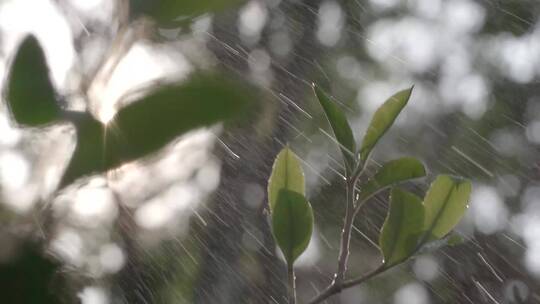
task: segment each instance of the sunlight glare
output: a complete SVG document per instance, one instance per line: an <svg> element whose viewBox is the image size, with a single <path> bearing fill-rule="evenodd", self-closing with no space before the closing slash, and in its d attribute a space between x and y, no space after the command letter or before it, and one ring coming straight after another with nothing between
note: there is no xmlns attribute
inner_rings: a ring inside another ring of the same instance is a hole
<svg viewBox="0 0 540 304"><path fill-rule="evenodd" d="M106 293L103 288L94 286L87 286L89 287L85 287L82 291L78 293L78 296L81 301L81 304L109 304L109 299Z"/></svg>

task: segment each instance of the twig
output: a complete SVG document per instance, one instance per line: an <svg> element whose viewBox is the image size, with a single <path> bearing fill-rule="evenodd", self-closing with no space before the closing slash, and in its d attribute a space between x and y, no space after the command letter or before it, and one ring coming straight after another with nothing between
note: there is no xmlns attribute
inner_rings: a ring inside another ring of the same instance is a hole
<svg viewBox="0 0 540 304"><path fill-rule="evenodd" d="M352 183L349 179L347 182L347 201L346 212L341 238L341 244L338 262L338 268L334 278L334 284L339 285L344 279L347 268L347 263L349 254L349 250L351 234L355 214L354 209L355 194L354 187L355 189L354 179Z"/></svg>
<svg viewBox="0 0 540 304"><path fill-rule="evenodd" d="M340 253L338 261L338 269L335 275L334 280L326 289L310 301L309 304L316 304L335 294L340 292L344 289L361 284L366 281L396 265L381 265L378 268L359 278L350 280L345 280L345 276L347 268L347 263L349 252L350 238L355 217L360 212L366 201L388 187L384 187L362 199L357 201L355 196L356 185L365 168L364 164L360 164L354 171L351 176L347 179L347 206L344 224L342 232Z"/></svg>
<svg viewBox="0 0 540 304"><path fill-rule="evenodd" d="M289 304L296 304L296 293L295 276L294 269L292 263L289 263L288 268L288 294Z"/></svg>
<svg viewBox="0 0 540 304"><path fill-rule="evenodd" d="M346 186L347 187L346 191L347 195L346 199L347 203L346 208L346 213L342 231L340 252L338 260L338 268L334 278L333 285L338 285L344 280L347 268L347 263L349 254L350 240L355 217L357 213L356 206L356 198L355 193L356 185L365 167L363 163L357 166L351 175L347 177Z"/></svg>
<svg viewBox="0 0 540 304"><path fill-rule="evenodd" d="M343 281L342 288L340 289L344 289L359 285L376 276L395 266L396 265L389 266L385 265L381 265L381 266L361 277L354 279L348 280L344 282Z"/></svg>
<svg viewBox="0 0 540 304"><path fill-rule="evenodd" d="M340 284L332 284L328 287L321 293L310 301L309 304L315 304L320 303L325 300L331 296L336 294L340 292L344 289L359 285L391 268L385 265L381 265L381 266L359 278L344 281Z"/></svg>

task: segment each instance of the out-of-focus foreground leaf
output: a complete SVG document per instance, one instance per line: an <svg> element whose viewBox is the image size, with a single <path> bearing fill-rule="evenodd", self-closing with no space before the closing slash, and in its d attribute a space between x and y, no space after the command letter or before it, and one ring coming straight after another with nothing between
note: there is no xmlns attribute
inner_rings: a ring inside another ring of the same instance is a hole
<svg viewBox="0 0 540 304"><path fill-rule="evenodd" d="M130 0L130 9L133 15L143 14L151 17L158 22L159 26L170 27L178 26L181 22L206 13L214 13L243 3L246 0Z"/></svg>
<svg viewBox="0 0 540 304"><path fill-rule="evenodd" d="M34 304L38 303L43 304L56 304L61 302L51 293L51 283L59 266L51 261L43 257L41 252L37 246L33 245L27 245L20 248L19 255L12 261L0 263L0 303Z"/></svg>
<svg viewBox="0 0 540 304"><path fill-rule="evenodd" d="M401 262L413 254L417 246L417 243L423 231L424 209L421 199L412 193L393 187L390 197L390 208L388 214L381 231L379 242L384 258L384 265L393 265Z"/></svg>
<svg viewBox="0 0 540 304"><path fill-rule="evenodd" d="M462 244L465 243L465 239L460 235L456 233L452 233L448 236L447 241L447 245L450 246L457 246Z"/></svg>
<svg viewBox="0 0 540 304"><path fill-rule="evenodd" d="M442 248L449 246L451 247L460 245L465 243L465 239L461 236L455 232L451 232L446 236L440 239L435 239L430 241L426 241L424 232L423 231L421 240L424 243L418 244L418 251L414 253L420 255L422 254L433 253Z"/></svg>
<svg viewBox="0 0 540 304"><path fill-rule="evenodd" d="M7 90L6 99L12 116L19 125L33 127L51 123L60 118L60 109L56 102L55 91L49 77L49 71L44 53L37 39L33 36L29 35L22 41L12 62L7 85Z"/></svg>
<svg viewBox="0 0 540 304"><path fill-rule="evenodd" d="M397 117L408 101L411 95L413 88L411 87L410 89L404 90L397 93L388 99L383 105L378 108L373 117L364 137L360 150L360 159L364 162L366 162L371 151L380 139L392 125Z"/></svg>
<svg viewBox="0 0 540 304"><path fill-rule="evenodd" d="M195 128L206 126L225 120L229 120L244 114L254 100L253 93L244 86L220 76L207 74L193 76L188 80L179 84L163 86L159 88L138 100L121 109L106 126L88 114L76 116L72 120L77 130L77 146L60 184L61 188L71 183L79 177L93 173L101 173L155 152L182 134Z"/></svg>
<svg viewBox="0 0 540 304"><path fill-rule="evenodd" d="M310 241L313 228L313 212L310 204L303 195L283 188L278 194L277 201L272 214L272 223L273 233L277 243L283 253L288 264L292 265L297 258L302 254L307 247Z"/></svg>
<svg viewBox="0 0 540 304"><path fill-rule="evenodd" d="M453 178L447 175L439 175L432 184L425 197L423 202L425 210L424 229L430 239L440 239L450 232L460 221L468 207L468 202L471 190L471 184L469 181Z"/></svg>
<svg viewBox="0 0 540 304"><path fill-rule="evenodd" d="M324 91L314 84L313 87L315 94L323 109L342 152L346 167L349 173L353 171L355 167L355 163L354 156L356 152L356 146L353 134L345 115L341 109L334 103Z"/></svg>
<svg viewBox="0 0 540 304"><path fill-rule="evenodd" d="M280 190L284 189L296 192L302 195L305 195L305 184L303 171L296 154L287 147L285 147L277 156L274 162L271 175L268 182L268 198L270 210L273 210L276 204Z"/></svg>
<svg viewBox="0 0 540 304"><path fill-rule="evenodd" d="M426 173L424 166L419 160L411 157L404 157L398 159L392 160L384 164L366 184L360 187L361 189L359 201L362 201L370 197L379 191L387 187L416 178L424 177Z"/></svg>

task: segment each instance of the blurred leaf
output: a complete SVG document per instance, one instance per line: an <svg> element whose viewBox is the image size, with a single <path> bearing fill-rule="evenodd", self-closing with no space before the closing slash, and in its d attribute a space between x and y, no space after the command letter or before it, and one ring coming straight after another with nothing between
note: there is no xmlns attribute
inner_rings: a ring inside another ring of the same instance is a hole
<svg viewBox="0 0 540 304"><path fill-rule="evenodd" d="M385 188L408 180L425 176L426 172L422 163L417 159L410 157L405 157L393 160L392 160L383 165L367 183L363 186L361 186L360 201L367 199L379 191Z"/></svg>
<svg viewBox="0 0 540 304"><path fill-rule="evenodd" d="M157 21L160 26L167 27L175 27L185 21L206 13L214 13L232 7L239 5L246 0L130 0L130 10L134 15L142 14L150 16Z"/></svg>
<svg viewBox="0 0 540 304"><path fill-rule="evenodd" d="M420 198L409 192L401 190L397 188L393 188L390 197L390 208L388 214L381 231L379 242L384 258L384 265L393 265L401 262L413 254L416 248L419 237L422 236L424 215L424 208Z"/></svg>
<svg viewBox="0 0 540 304"><path fill-rule="evenodd" d="M38 246L28 244L20 248L15 259L8 262L3 261L0 265L0 303L32 304L39 303L46 304L60 303L60 300L52 294L50 286L59 267L59 265L43 257L41 252Z"/></svg>
<svg viewBox="0 0 540 304"><path fill-rule="evenodd" d="M471 182L453 178L447 175L439 175L431 185L424 199L425 214L424 223L424 229L431 238L440 239L450 232L460 221L468 207L468 202L471 190Z"/></svg>
<svg viewBox="0 0 540 304"><path fill-rule="evenodd" d="M392 125L397 117L408 101L412 93L413 87L409 88L411 89L404 90L397 93L388 99L383 105L378 108L373 117L364 137L360 150L360 158L362 162L366 162L370 153L380 139Z"/></svg>
<svg viewBox="0 0 540 304"><path fill-rule="evenodd" d="M274 162L271 175L268 182L268 198L270 210L273 211L277 201L280 190L284 189L296 192L302 195L305 195L305 188L304 173L297 157L296 154L287 147L285 147L277 156Z"/></svg>
<svg viewBox="0 0 540 304"><path fill-rule="evenodd" d="M105 137L106 127L102 123L98 121L89 113L80 113L73 122L76 129L77 139L76 146L72 156L70 162L65 171L59 186L60 189L72 183L77 179L83 176L93 173L101 173L107 170L105 144Z"/></svg>
<svg viewBox="0 0 540 304"><path fill-rule="evenodd" d="M432 240L422 243L424 244L417 244L420 245L417 253L420 254L433 253L442 248L448 246L456 246L465 242L465 240L459 235L455 233L452 233L441 239L438 239L433 236L430 238L426 238L424 239L425 235L423 233L423 238L420 240Z"/></svg>
<svg viewBox="0 0 540 304"><path fill-rule="evenodd" d="M315 94L321 105L325 113L327 119L331 127L342 152L346 167L349 173L353 171L355 167L354 155L356 152L356 146L353 134L345 115L341 109L334 103L324 91L314 84L313 87Z"/></svg>
<svg viewBox="0 0 540 304"><path fill-rule="evenodd" d="M452 233L447 239L447 242L448 246L456 246L464 243L465 241L465 239L460 235L456 233Z"/></svg>
<svg viewBox="0 0 540 304"><path fill-rule="evenodd" d="M253 101L253 95L237 83L215 75L197 75L182 83L160 87L138 101L132 103L121 109L109 123L105 126L88 114L73 116L72 120L77 130L77 144L74 154L61 182L61 187L68 185L80 177L94 173L101 173L150 154L160 149L182 134L195 128L206 126L241 115Z"/></svg>
<svg viewBox="0 0 540 304"><path fill-rule="evenodd" d="M278 245L283 253L288 264L291 265L302 254L309 244L313 227L313 215L311 206L304 196L298 193L285 189L281 189L278 195L277 201L272 214L272 221L273 233Z"/></svg>
<svg viewBox="0 0 540 304"><path fill-rule="evenodd" d="M8 106L15 121L22 126L37 126L45 124L49 124L60 118L60 109L56 102L55 91L49 77L49 72L44 53L37 39L34 36L30 35L24 39L19 48L12 63L7 86L7 98Z"/></svg>

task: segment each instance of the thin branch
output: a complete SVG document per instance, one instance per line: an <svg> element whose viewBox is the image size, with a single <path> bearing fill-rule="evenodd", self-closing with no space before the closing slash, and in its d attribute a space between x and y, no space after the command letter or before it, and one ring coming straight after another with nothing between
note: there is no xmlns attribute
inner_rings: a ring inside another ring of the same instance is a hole
<svg viewBox="0 0 540 304"><path fill-rule="evenodd" d="M339 284L344 280L347 268L348 257L350 253L349 246L350 248L350 240L355 217L357 213L356 202L356 185L365 168L365 163L362 163L357 165L357 166L350 176L347 177L346 186L347 187L346 191L347 195L346 200L347 202L345 219L342 231L340 252L338 260L338 268L334 278L333 285Z"/></svg>
<svg viewBox="0 0 540 304"><path fill-rule="evenodd" d="M383 264L374 270L368 273L361 277L354 279L348 280L344 282L343 283L341 287L343 287L340 289L344 289L359 285L376 276L397 265L388 266Z"/></svg>
<svg viewBox="0 0 540 304"><path fill-rule="evenodd" d="M289 304L296 304L296 293L295 276L294 269L292 264L291 262L288 266L288 294Z"/></svg>
<svg viewBox="0 0 540 304"><path fill-rule="evenodd" d="M366 162L362 162L357 165L356 169L352 172L351 177L351 181L355 181L353 183L355 186L357 182L360 177L363 173L366 166L365 167Z"/></svg>
<svg viewBox="0 0 540 304"><path fill-rule="evenodd" d="M355 187L354 183L349 180L347 182L347 201L346 212L341 238L341 243L340 252L338 260L338 268L334 280L334 284L340 284L344 279L347 268L347 264L349 253L350 241L355 212L354 211L355 191Z"/></svg>
<svg viewBox="0 0 540 304"><path fill-rule="evenodd" d="M340 284L333 284L329 286L321 293L310 301L309 304L315 304L320 303L332 296L340 292L344 289L359 285L365 282L383 272L391 268L392 267L384 266L386 265L382 265L377 268L361 277L354 279L345 281Z"/></svg>
<svg viewBox="0 0 540 304"><path fill-rule="evenodd" d="M356 202L356 185L365 168L365 163L359 163L350 175L347 176L346 183L346 191L347 195L346 200L346 211L344 223L341 236L341 243L338 261L338 268L334 278L332 285L338 285L344 280L347 268L347 264L350 251L350 240L355 217L357 213Z"/></svg>
<svg viewBox="0 0 540 304"><path fill-rule="evenodd" d="M377 190L366 197L358 201L355 208L354 215L355 216L359 213L367 201L376 195L385 190L389 188L391 186L385 186L387 187L382 187Z"/></svg>

